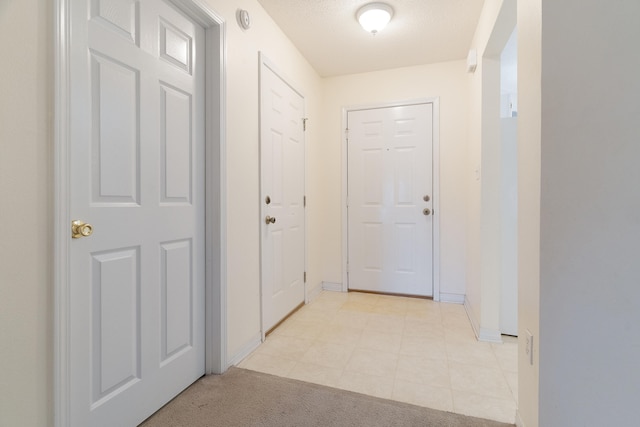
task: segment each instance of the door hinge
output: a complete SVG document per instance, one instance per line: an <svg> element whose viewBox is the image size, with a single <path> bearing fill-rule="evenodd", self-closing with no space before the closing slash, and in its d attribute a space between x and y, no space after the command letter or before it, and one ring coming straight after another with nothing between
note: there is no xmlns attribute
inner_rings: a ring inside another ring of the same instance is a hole
<svg viewBox="0 0 640 427"><path fill-rule="evenodd" d="M306 196L303 196L303 207L306 207Z"/></svg>
<svg viewBox="0 0 640 427"><path fill-rule="evenodd" d="M305 284L307 280L307 275L306 270L303 275L303 280Z"/></svg>
<svg viewBox="0 0 640 427"><path fill-rule="evenodd" d="M308 118L302 118L303 126L303 131L306 131L306 125Z"/></svg>
<svg viewBox="0 0 640 427"><path fill-rule="evenodd" d="M347 128L345 128L345 136L348 143L349 129Z"/></svg>
<svg viewBox="0 0 640 427"><path fill-rule="evenodd" d="M345 203L346 201L346 207L349 207L349 197L347 194L346 199Z"/></svg>
<svg viewBox="0 0 640 427"><path fill-rule="evenodd" d="M346 272L349 273L349 264L347 261L346 266Z"/></svg>

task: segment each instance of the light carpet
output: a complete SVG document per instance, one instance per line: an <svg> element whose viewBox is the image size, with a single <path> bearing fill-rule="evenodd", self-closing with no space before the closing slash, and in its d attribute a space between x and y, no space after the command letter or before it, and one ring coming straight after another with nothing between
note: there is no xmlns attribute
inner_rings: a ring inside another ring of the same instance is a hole
<svg viewBox="0 0 640 427"><path fill-rule="evenodd" d="M147 427L265 427L326 427L330 426L377 427L403 426L412 427L504 427L512 425L412 405L266 374L238 368L231 368L224 374L203 377L148 419L140 426Z"/></svg>

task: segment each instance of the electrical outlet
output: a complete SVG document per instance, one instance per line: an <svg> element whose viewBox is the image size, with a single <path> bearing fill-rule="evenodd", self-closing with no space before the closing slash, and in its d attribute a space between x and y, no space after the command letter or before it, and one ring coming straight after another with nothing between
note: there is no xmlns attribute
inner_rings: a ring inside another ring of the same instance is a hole
<svg viewBox="0 0 640 427"><path fill-rule="evenodd" d="M527 329L525 334L526 342L525 353L528 359L530 365L533 365L533 359L534 341L532 333L528 330Z"/></svg>

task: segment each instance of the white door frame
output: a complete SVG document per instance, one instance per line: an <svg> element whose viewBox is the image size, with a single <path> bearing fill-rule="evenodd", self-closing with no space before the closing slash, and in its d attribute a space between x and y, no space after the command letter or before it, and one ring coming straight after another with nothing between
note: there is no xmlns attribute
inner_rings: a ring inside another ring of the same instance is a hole
<svg viewBox="0 0 640 427"><path fill-rule="evenodd" d="M347 183L348 173L347 120L349 112L353 111L424 104L432 104L433 108L432 124L433 128L432 164L433 186L433 269L433 301L440 301L440 237L439 232L440 228L439 185L439 98L435 97L396 102L349 106L342 109L342 129L345 130L342 134L342 247L342 292L348 292L348 273L347 269L348 257L348 214L347 203L348 187Z"/></svg>
<svg viewBox="0 0 640 427"><path fill-rule="evenodd" d="M261 51L259 51L259 96L261 92L262 78L263 68L268 68L296 93L301 96L304 102L304 113L306 117L306 99L303 94L281 70ZM264 314L265 296L263 290L263 269L262 260L263 256L262 252L263 248L262 231L260 234L260 331L261 341L264 342L266 337L267 332L264 327ZM307 210L305 205L304 212L304 271L308 272L308 262L307 258L308 252L308 242L307 238L308 234L308 225ZM304 183L304 193L306 198L307 182L307 172L308 168L307 159L307 143L306 132L303 132L304 156L304 170L303 175ZM260 223L266 215L264 205L260 200L259 219ZM306 280L304 283L304 303L309 303L308 286ZM260 198L262 198L262 171L260 171ZM261 123L262 117L259 113L259 125L261 130ZM260 163L262 158L261 141L260 142Z"/></svg>
<svg viewBox="0 0 640 427"><path fill-rule="evenodd" d="M206 120L205 199L205 258L206 262L205 283L205 370L207 374L224 372L227 368L226 345L227 341L226 290L226 120L226 22L201 0L168 0L206 29L206 87L205 114ZM73 0L55 0L54 9L55 18L54 33L54 136L53 159L54 192L53 209L54 226L53 241L53 270L54 322L53 329L54 363L53 367L54 427L67 427L70 422L70 320L68 313L70 306L70 225L71 221L70 202L70 143L71 123L70 119L71 89L70 70L71 20L70 7Z"/></svg>

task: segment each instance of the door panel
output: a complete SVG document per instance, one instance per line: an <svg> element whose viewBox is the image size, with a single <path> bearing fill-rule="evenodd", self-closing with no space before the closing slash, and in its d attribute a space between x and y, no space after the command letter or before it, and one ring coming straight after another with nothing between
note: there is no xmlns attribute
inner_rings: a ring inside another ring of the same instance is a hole
<svg viewBox="0 0 640 427"><path fill-rule="evenodd" d="M92 335L93 395L92 404L95 405L110 394L118 392L132 383L140 379L139 316L139 298L140 292L139 269L139 248L129 248L125 249L106 251L92 256L92 264L93 278L92 282L93 302L91 323L92 327Z"/></svg>
<svg viewBox="0 0 640 427"><path fill-rule="evenodd" d="M93 224L93 235L71 241L70 306L71 425L85 427L139 424L204 373L204 30L172 5L161 0L96 0L72 2L71 100L70 210L73 217Z"/></svg>
<svg viewBox="0 0 640 427"><path fill-rule="evenodd" d="M109 0L93 0L90 7L91 19L96 21L100 21L111 30L128 41L133 43L137 43L137 35L136 28L139 21L139 6L137 0L127 0L123 1Z"/></svg>
<svg viewBox="0 0 640 427"><path fill-rule="evenodd" d="M98 166L93 169L93 201L99 203L124 203L137 204L139 192L139 163L140 127L138 106L140 102L139 71L118 63L115 59L91 52L91 85L93 144L93 163Z"/></svg>
<svg viewBox="0 0 640 427"><path fill-rule="evenodd" d="M349 289L424 296L433 295L432 270L432 216L424 214L423 209L432 207L432 104L419 104L413 105L353 111L348 112L348 270ZM423 199L429 195L429 202Z"/></svg>
<svg viewBox="0 0 640 427"><path fill-rule="evenodd" d="M305 229L304 208L304 138L302 120L304 116L304 99L268 67L262 63L261 74L261 205L262 299L263 332L267 332L300 304L304 302ZM266 216L275 218L275 222L265 223Z"/></svg>
<svg viewBox="0 0 640 427"><path fill-rule="evenodd" d="M161 243L161 272L162 298L161 331L162 343L161 362L165 362L182 350L187 349L192 345L192 313L191 300L193 293L193 282L190 268L193 264L192 249L192 239L182 240L183 241Z"/></svg>
<svg viewBox="0 0 640 427"><path fill-rule="evenodd" d="M182 203L189 204L191 200L193 171L192 166L192 150L191 125L194 120L191 107L193 103L191 94L164 84L160 84L161 96L160 113L161 123L161 137L160 142L162 151L161 168L161 203Z"/></svg>

